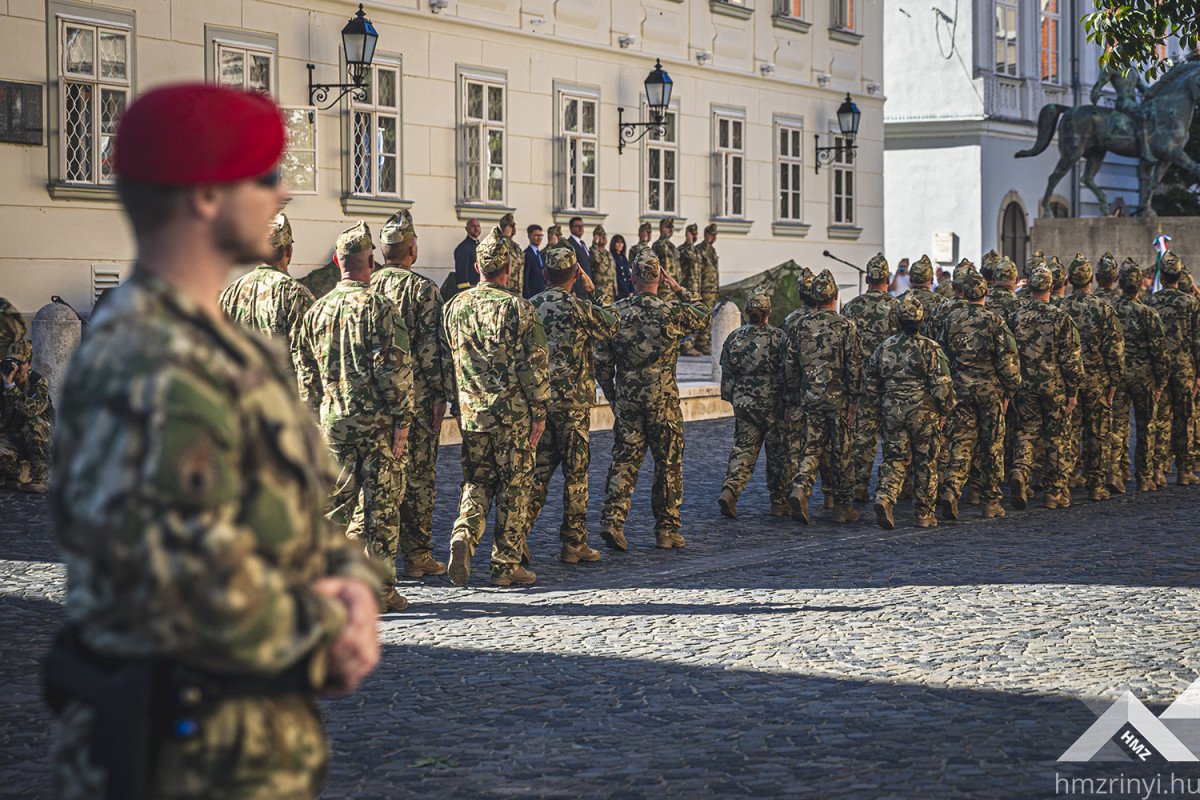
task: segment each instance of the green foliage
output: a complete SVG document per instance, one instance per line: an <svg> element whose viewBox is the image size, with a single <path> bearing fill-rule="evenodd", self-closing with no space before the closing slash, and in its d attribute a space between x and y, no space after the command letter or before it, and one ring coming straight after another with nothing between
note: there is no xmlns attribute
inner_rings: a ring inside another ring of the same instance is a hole
<svg viewBox="0 0 1200 800"><path fill-rule="evenodd" d="M1200 216L1200 187L1195 178L1177 166L1170 165L1152 201L1154 209L1160 216ZM1189 133L1190 137L1184 152L1195 161L1200 162L1200 113L1196 113L1193 117Z"/></svg>
<svg viewBox="0 0 1200 800"><path fill-rule="evenodd" d="M1155 78L1165 72L1169 64L1159 57L1158 47L1169 40L1179 38L1188 49L1194 49L1200 39L1200 0L1138 0L1132 3L1119 0L1095 0L1096 11L1083 16L1088 40L1101 46L1104 50L1099 59L1101 65L1125 72L1134 67L1142 68L1149 79Z"/></svg>

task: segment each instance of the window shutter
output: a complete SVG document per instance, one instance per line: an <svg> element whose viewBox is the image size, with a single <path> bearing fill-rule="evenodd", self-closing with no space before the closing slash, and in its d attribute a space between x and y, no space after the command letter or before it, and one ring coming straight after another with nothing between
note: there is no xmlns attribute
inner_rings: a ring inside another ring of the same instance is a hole
<svg viewBox="0 0 1200 800"><path fill-rule="evenodd" d="M567 140L565 136L559 136L554 141L553 176L553 182L555 189L555 210L566 210L568 207Z"/></svg>

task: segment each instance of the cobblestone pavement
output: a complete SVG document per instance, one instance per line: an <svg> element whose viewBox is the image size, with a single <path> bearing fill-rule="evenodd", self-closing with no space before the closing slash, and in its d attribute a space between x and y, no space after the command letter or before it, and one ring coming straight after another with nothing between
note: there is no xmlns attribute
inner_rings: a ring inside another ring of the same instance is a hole
<svg viewBox="0 0 1200 800"><path fill-rule="evenodd" d="M741 519L723 520L715 509L732 432L731 420L687 425L683 551L654 550L647 485L639 486L629 527L630 552L572 568L556 562L559 482L531 540L540 585L528 591L486 588L488 537L474 558L475 584L464 591L439 578L407 584L412 609L383 621L384 662L358 695L326 704L335 760L326 797L380 798L771 797L1042 797L1056 794L1055 778L1129 776L1169 771L1200 784L1197 765L1056 764L1056 759L1126 687L1158 714L1200 675L1196 641L1200 587L1200 489L1179 488L1054 511L1011 512L1007 521L983 521L967 506L963 522L929 531L912 528L910 507L900 505L896 532L880 532L867 512L859 525L832 526L817 497L812 528L768 516L761 469L740 502ZM63 569L54 559L42 499L0 492L0 767L2 796L46 796L46 752L52 728L38 701L35 662L62 616ZM444 558L458 482L457 448L442 449L436 548ZM593 436L591 524L596 531L611 434Z"/></svg>

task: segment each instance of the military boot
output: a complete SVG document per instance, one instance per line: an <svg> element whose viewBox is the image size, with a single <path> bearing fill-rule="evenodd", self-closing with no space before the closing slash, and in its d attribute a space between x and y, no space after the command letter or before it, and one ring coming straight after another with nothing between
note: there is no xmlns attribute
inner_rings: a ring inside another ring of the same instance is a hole
<svg viewBox="0 0 1200 800"><path fill-rule="evenodd" d="M404 596L400 595L394 586L388 589L381 598L380 603L381 609L381 613L393 613L403 611L409 606L409 602Z"/></svg>
<svg viewBox="0 0 1200 800"><path fill-rule="evenodd" d="M967 489L964 502L968 505L973 506L977 506L981 504L981 495L978 487L973 487L969 486Z"/></svg>
<svg viewBox="0 0 1200 800"><path fill-rule="evenodd" d="M573 564L581 562L594 562L601 559L601 553L589 546L584 542L576 544L563 544L561 548L559 559L564 563Z"/></svg>
<svg viewBox="0 0 1200 800"><path fill-rule="evenodd" d="M1168 485L1165 470L1156 470L1155 477L1155 482L1159 488L1166 488Z"/></svg>
<svg viewBox="0 0 1200 800"><path fill-rule="evenodd" d="M1089 501L1101 501L1109 499L1109 494L1103 487L1093 487L1088 490L1088 497Z"/></svg>
<svg viewBox="0 0 1200 800"><path fill-rule="evenodd" d="M832 495L828 492L824 492L823 497L823 508L827 510L835 508L835 501Z"/></svg>
<svg viewBox="0 0 1200 800"><path fill-rule="evenodd" d="M1200 481L1191 469L1186 470L1179 470L1177 477L1177 485L1184 486L1193 485Z"/></svg>
<svg viewBox="0 0 1200 800"><path fill-rule="evenodd" d="M982 504L981 515L984 519L1001 519L1005 517L1005 512L999 501Z"/></svg>
<svg viewBox="0 0 1200 800"><path fill-rule="evenodd" d="M774 517L783 517L788 515L789 511L788 504L786 500L782 501L772 501L770 515Z"/></svg>
<svg viewBox="0 0 1200 800"><path fill-rule="evenodd" d="M1027 509L1028 497L1025 479L1022 473L1014 472L1010 478L1011 500L1014 507L1019 510Z"/></svg>
<svg viewBox="0 0 1200 800"><path fill-rule="evenodd" d="M895 526L893 511L893 503L889 500L877 498L874 508L877 523L879 527L885 530L894 530Z"/></svg>
<svg viewBox="0 0 1200 800"><path fill-rule="evenodd" d="M1085 480L1083 474L1077 471L1078 472L1073 473L1068 483L1068 488L1079 488L1085 486Z"/></svg>
<svg viewBox="0 0 1200 800"><path fill-rule="evenodd" d="M947 489L943 491L938 505L943 518L947 520L953 521L958 519L958 500L951 489Z"/></svg>
<svg viewBox="0 0 1200 800"><path fill-rule="evenodd" d="M469 540L464 536L456 536L451 539L450 558L448 569L450 580L455 586L467 586L470 574L470 568L471 550Z"/></svg>
<svg viewBox="0 0 1200 800"><path fill-rule="evenodd" d="M737 515L736 498L731 490L727 488L723 488L718 500L718 502L721 514L726 517L736 519Z"/></svg>
<svg viewBox="0 0 1200 800"><path fill-rule="evenodd" d="M805 490L801 487L797 486L793 490L788 499L789 507L792 517L796 520L805 524L809 524L809 492Z"/></svg>
<svg viewBox="0 0 1200 800"><path fill-rule="evenodd" d="M656 532L656 547L660 549L665 549L682 548L685 544L685 539L676 531L662 530Z"/></svg>
<svg viewBox="0 0 1200 800"><path fill-rule="evenodd" d="M861 484L855 485L854 494L854 500L857 502L869 502L870 498L867 485Z"/></svg>
<svg viewBox="0 0 1200 800"><path fill-rule="evenodd" d="M510 572L501 574L493 573L489 583L493 586L501 587L514 586L533 586L536 582L536 574L532 571L518 565L515 569Z"/></svg>
<svg viewBox="0 0 1200 800"><path fill-rule="evenodd" d="M623 531L608 527L601 528L601 536L608 548L624 552L628 550L628 546Z"/></svg>
<svg viewBox="0 0 1200 800"><path fill-rule="evenodd" d="M1137 479L1138 492L1152 492L1157 490L1157 486L1152 477L1146 477L1139 475Z"/></svg>
<svg viewBox="0 0 1200 800"><path fill-rule="evenodd" d="M936 517L932 514L929 515L918 516L915 523L917 528L930 528L939 526Z"/></svg>
<svg viewBox="0 0 1200 800"><path fill-rule="evenodd" d="M405 558L402 573L405 578L419 578L427 576L439 576L445 573L447 569L445 564L434 559L431 554L427 553L419 557L411 560Z"/></svg>
<svg viewBox="0 0 1200 800"><path fill-rule="evenodd" d="M833 522L839 524L852 523L858 521L860 517L858 511L849 503L843 504L836 504L831 517Z"/></svg>
<svg viewBox="0 0 1200 800"><path fill-rule="evenodd" d="M1113 494L1122 494L1126 492L1125 482L1118 473L1111 473L1108 477L1105 485L1108 491Z"/></svg>

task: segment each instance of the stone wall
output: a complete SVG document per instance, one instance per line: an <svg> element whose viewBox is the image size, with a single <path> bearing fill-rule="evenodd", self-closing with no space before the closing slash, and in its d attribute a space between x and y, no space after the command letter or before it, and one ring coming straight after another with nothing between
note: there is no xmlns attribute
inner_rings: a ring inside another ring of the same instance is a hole
<svg viewBox="0 0 1200 800"><path fill-rule="evenodd" d="M1186 264L1200 267L1200 217L1133 217L1125 218L1102 217L1075 219L1038 219L1032 228L1030 250L1041 249L1046 256L1057 255L1064 264L1068 264L1076 252L1083 252L1094 261L1106 251L1112 252L1119 262L1130 256L1142 266L1153 265L1155 261L1154 239L1162 232L1172 237L1169 248L1178 254Z"/></svg>

